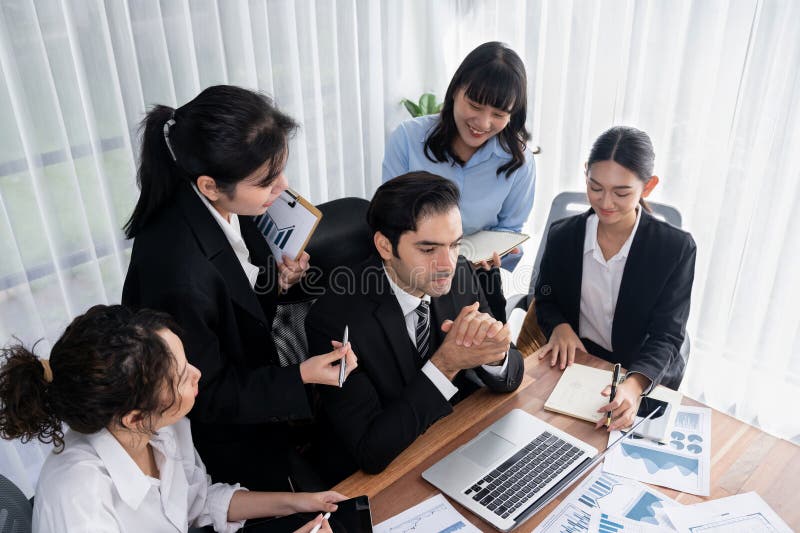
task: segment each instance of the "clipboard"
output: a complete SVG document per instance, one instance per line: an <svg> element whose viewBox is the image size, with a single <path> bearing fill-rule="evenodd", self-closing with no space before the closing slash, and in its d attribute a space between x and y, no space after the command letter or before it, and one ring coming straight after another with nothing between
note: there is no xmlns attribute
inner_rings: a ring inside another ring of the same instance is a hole
<svg viewBox="0 0 800 533"><path fill-rule="evenodd" d="M312 204L296 192L290 189L286 189L266 212L256 219L257 226L264 236L276 260L280 261L284 254L295 260L300 257L317 227L322 217L322 213Z"/></svg>

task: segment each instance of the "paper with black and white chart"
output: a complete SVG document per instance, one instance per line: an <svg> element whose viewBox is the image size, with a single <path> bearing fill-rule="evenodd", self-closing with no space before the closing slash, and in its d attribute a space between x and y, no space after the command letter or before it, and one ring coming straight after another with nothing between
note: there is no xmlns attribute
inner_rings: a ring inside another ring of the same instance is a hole
<svg viewBox="0 0 800 533"><path fill-rule="evenodd" d="M305 248L322 216L321 212L306 200L292 191L287 190L278 197L265 213L256 219L257 226L264 236L276 260L280 262L285 254L296 261Z"/></svg>
<svg viewBox="0 0 800 533"><path fill-rule="evenodd" d="M634 437L625 440L605 457L603 471L609 473L706 497L710 491L711 409L704 407L680 406L677 410L675 421L666 444L641 438ZM614 431L609 434L609 443L621 436L621 432Z"/></svg>
<svg viewBox="0 0 800 533"><path fill-rule="evenodd" d="M755 491L667 510L670 519L678 531L693 533L729 533L733 532L760 533L789 533L793 531Z"/></svg>
<svg viewBox="0 0 800 533"><path fill-rule="evenodd" d="M665 509L681 505L665 495L641 483L602 472L600 468L595 468L561 503L551 514L546 517L534 531L536 533L575 533L591 531L620 531L644 533L672 531L673 527L665 513Z"/></svg>
<svg viewBox="0 0 800 533"><path fill-rule="evenodd" d="M373 527L375 533L456 533L481 533L478 529L455 509L440 493L415 506Z"/></svg>

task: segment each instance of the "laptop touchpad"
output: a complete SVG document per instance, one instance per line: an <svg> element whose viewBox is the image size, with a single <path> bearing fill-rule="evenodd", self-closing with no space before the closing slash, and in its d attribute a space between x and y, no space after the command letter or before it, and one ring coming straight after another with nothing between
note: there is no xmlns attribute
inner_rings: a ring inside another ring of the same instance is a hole
<svg viewBox="0 0 800 533"><path fill-rule="evenodd" d="M463 449L462 454L469 459L479 465L485 468L489 466L510 452L515 446L515 444L490 431L474 441Z"/></svg>

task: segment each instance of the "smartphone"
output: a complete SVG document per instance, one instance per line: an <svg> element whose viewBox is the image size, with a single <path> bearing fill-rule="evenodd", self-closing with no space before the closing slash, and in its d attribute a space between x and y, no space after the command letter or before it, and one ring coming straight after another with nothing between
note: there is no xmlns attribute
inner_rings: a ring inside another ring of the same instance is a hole
<svg viewBox="0 0 800 533"><path fill-rule="evenodd" d="M342 501L337 503L338 509L332 513L328 521L334 533L369 533L373 532L371 515L368 497L364 495ZM320 513L299 513L283 517L248 520L242 530L251 533L282 533L294 531L315 518Z"/></svg>
<svg viewBox="0 0 800 533"><path fill-rule="evenodd" d="M641 398L634 424L658 408L659 410L653 417L642 424L633 433L642 437L654 440L664 440L669 429L668 424L669 417L668 415L671 408L670 404L664 401L645 396Z"/></svg>

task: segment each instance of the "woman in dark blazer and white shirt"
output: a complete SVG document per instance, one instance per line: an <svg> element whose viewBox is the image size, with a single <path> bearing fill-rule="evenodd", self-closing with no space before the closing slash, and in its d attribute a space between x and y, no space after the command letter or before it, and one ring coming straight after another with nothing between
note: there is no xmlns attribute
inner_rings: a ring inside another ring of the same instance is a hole
<svg viewBox="0 0 800 533"><path fill-rule="evenodd" d="M648 134L631 127L614 127L601 135L594 143L586 167L587 194L591 207L587 212L555 222L550 229L535 292L535 307L538 321L549 342L536 352L540 359L549 355L551 366L559 364L561 370L573 362L576 348L626 367L628 374L616 391L615 399L601 411L613 411L613 420L609 430L627 427L633 421L641 395L659 384L678 389L686 366L679 352L685 336L695 264L696 246L690 234L653 217L645 200L660 180L653 173L654 152ZM601 394L610 395L609 386ZM604 414L597 427L605 422Z"/></svg>
<svg viewBox="0 0 800 533"><path fill-rule="evenodd" d="M338 384L338 366L333 365L346 353L348 372L357 365L350 347L337 347L329 354L309 359L299 365L280 367L270 329L279 299L290 298L309 263L307 254L298 261L274 257L251 217L263 214L287 187L284 169L288 155L288 138L297 126L292 119L279 111L266 96L233 86L210 86L191 101L176 109L156 105L145 117L138 180L142 193L124 231L135 240L121 300L129 306L152 308L170 313L181 327L188 360L202 372L197 403L189 415L195 445L215 482L240 482L256 490L289 490L289 441L287 421L312 417L305 383Z"/></svg>

